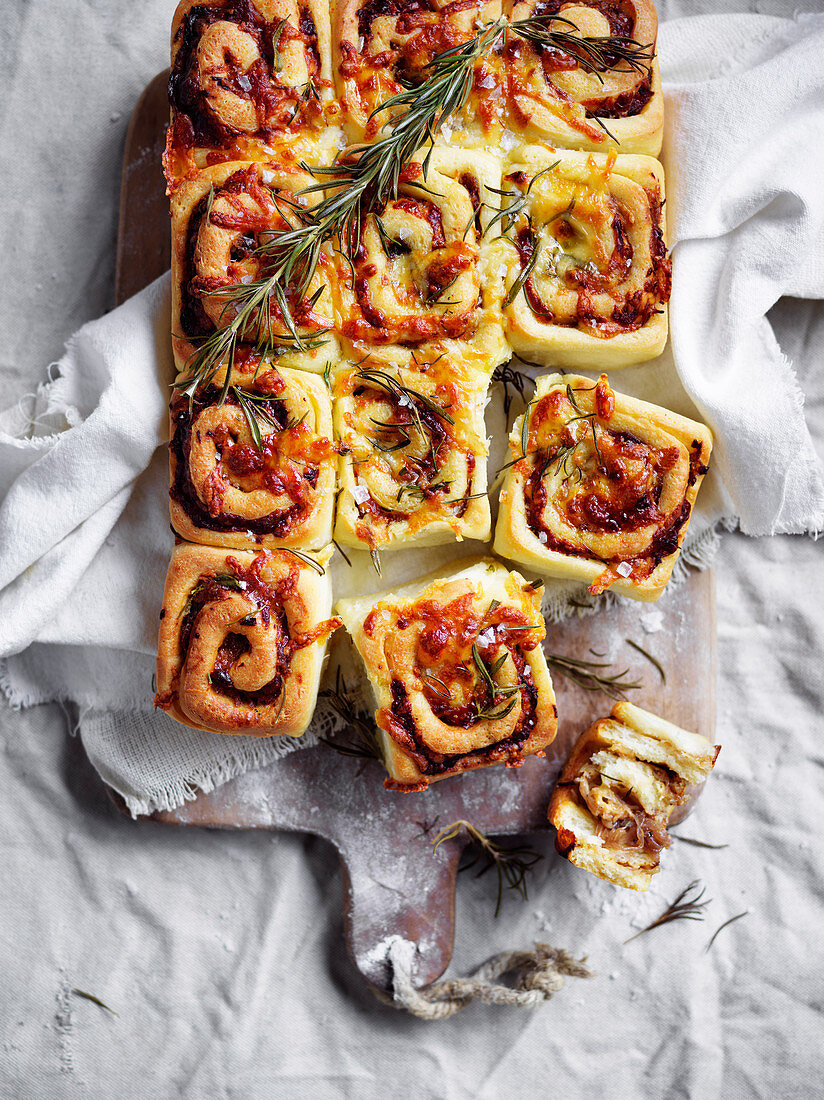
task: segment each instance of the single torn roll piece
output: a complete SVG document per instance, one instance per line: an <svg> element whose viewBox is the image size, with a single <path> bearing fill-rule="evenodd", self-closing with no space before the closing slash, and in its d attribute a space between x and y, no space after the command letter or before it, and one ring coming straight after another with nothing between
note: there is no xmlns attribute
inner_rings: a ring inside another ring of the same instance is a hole
<svg viewBox="0 0 824 1100"><path fill-rule="evenodd" d="M270 551L230 551L182 543L175 547L166 580L158 645L156 706L163 709L178 721L193 728L227 734L272 735L300 735L305 731L314 711L327 639L342 623L331 616L331 586L324 569L331 555L328 550L312 556L281 549Z"/></svg>
<svg viewBox="0 0 824 1100"><path fill-rule="evenodd" d="M659 871L660 851L671 843L666 829L674 810L687 802L690 790L707 780L720 749L700 735L686 731L632 704L620 702L613 707L610 717L599 719L579 737L553 791L547 816L557 830L556 849L573 864L616 885L640 891L647 891L653 875Z"/></svg>
<svg viewBox="0 0 824 1100"><path fill-rule="evenodd" d="M490 558L464 560L453 573L437 573L390 593L340 600L336 609L363 659L375 697L381 749L391 789L413 791L425 789L430 782L473 769L501 763L515 768L529 755L541 755L556 735L557 717L554 692L541 645L546 634L538 591L521 576Z"/></svg>

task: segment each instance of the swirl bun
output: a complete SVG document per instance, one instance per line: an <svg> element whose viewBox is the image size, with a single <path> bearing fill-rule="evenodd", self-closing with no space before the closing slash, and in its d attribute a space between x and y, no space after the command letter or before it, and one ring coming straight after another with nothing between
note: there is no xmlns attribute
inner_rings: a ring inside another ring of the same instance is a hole
<svg viewBox="0 0 824 1100"><path fill-rule="evenodd" d="M508 92L508 126L524 140L594 151L614 150L655 156L660 152L663 130L663 100L657 56L635 67L623 63L605 71L588 71L567 52L520 38L515 27L508 35L504 53ZM507 6L511 22L537 15L556 16L565 21L550 26L576 38L633 39L642 46L655 48L658 22L653 0L521 0Z"/></svg>
<svg viewBox="0 0 824 1100"><path fill-rule="evenodd" d="M390 778L386 785L401 790L420 790L439 778L499 763L517 767L527 755L539 753L553 740L557 729L555 698L541 645L545 632L538 594L520 575L489 559L459 562L456 572L435 574L402 589L376 596L339 601L337 609L365 664L375 696L383 757Z"/></svg>
<svg viewBox="0 0 824 1100"><path fill-rule="evenodd" d="M494 549L505 557L552 575L587 581L594 595L608 588L640 600L658 600L669 580L688 528L692 509L709 460L713 437L705 426L661 408L614 392L603 374L597 384L577 375L552 375L541 378L526 414L517 420L509 442L513 460L503 486Z"/></svg>
<svg viewBox="0 0 824 1100"><path fill-rule="evenodd" d="M222 547L279 546L320 549L331 541L338 451L332 440L332 415L328 389L323 380L312 374L261 364L257 356L249 356L232 371L227 394L222 398L222 376L190 398L184 394L175 395L170 407L171 521L176 532L185 539Z"/></svg>
<svg viewBox="0 0 824 1100"><path fill-rule="evenodd" d="M166 581L159 639L156 706L165 710L178 721L193 728L228 734L298 735L305 731L314 710L327 638L341 623L330 616L331 594L329 579L286 550L233 553L182 543L175 548Z"/></svg>
<svg viewBox="0 0 824 1100"><path fill-rule="evenodd" d="M308 173L294 167L228 163L207 170L186 181L172 196L172 301L173 347L178 368L182 371L200 343L234 318L233 288L268 277L267 258L260 250L275 235L296 225L295 207L305 207L309 200L299 192L314 181ZM285 347L278 361L285 366L322 371L326 362L337 355L337 343L326 330L334 325L332 289L333 267L331 249L325 245L308 288L300 298L284 287L292 317L301 336L312 343L306 350L294 349L291 334L281 315L276 296L269 297L268 318L253 310L242 333L244 340L255 341L260 325Z"/></svg>
<svg viewBox="0 0 824 1100"><path fill-rule="evenodd" d="M504 321L512 347L524 358L563 366L616 367L645 360L662 353L667 337L667 306L671 285L671 265L666 251L663 172L659 163L648 157L607 157L577 153L553 153L534 147L525 150L503 178L512 215L510 237L493 243L495 258L489 261L498 278L504 277Z"/></svg>
<svg viewBox="0 0 824 1100"><path fill-rule="evenodd" d="M339 496L335 538L343 544L373 549L393 549L412 544L425 546L465 538L489 538L490 517L486 486L487 452L483 414L485 381L459 363L444 356L413 371L368 359L356 367L342 366L333 377L335 428L342 447Z"/></svg>
<svg viewBox="0 0 824 1100"><path fill-rule="evenodd" d="M332 99L329 11L327 5L316 0L271 0L182 0L175 13L172 26L172 68L169 85L173 122L168 132L164 166L171 191L194 171L228 160L278 160L293 164L327 162L338 136L332 124L338 113Z"/></svg>

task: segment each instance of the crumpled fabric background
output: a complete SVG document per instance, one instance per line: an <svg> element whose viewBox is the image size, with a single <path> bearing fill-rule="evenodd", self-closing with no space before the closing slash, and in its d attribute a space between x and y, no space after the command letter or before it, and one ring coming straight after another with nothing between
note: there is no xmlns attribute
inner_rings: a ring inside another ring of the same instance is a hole
<svg viewBox="0 0 824 1100"><path fill-rule="evenodd" d="M821 967L821 731L824 568L821 543L790 537L754 541L726 535L717 565L720 662L718 736L724 747L717 772L682 834L730 846L720 852L675 844L650 897L622 895L554 858L548 837L537 840L548 858L538 869L526 904L509 898L497 923L487 880L460 882L454 974L464 973L498 950L545 940L588 958L597 978L568 984L552 1003L532 1014L475 1007L444 1024L421 1024L375 1003L344 954L338 862L330 847L313 838L200 833L132 823L115 814L57 706L1 713L0 828L4 874L0 921L6 963L0 1002L0 1092L12 1096L375 1097L415 1095L425 1097L528 1096L553 1088L575 1096L608 1090L611 1097L809 1097L822 1077ZM4 66L7 88L0 109L7 202L1 240L10 271L1 306L0 360L9 401L42 382L43 364L59 357L66 335L110 305L120 148L127 115L145 83L163 63L171 3L152 0L136 9L118 0L33 4L15 0L7 5ZM819 366L824 345L824 310L814 303L784 300L769 317L808 397L806 413L820 454L824 443L824 393ZM677 923L621 945L694 878L703 879L713 900L704 923ZM662 17L714 10L708 2L662 4ZM74 986L96 994L120 1013L118 1019L69 993ZM722 921L746 909L749 914L722 933L709 953L704 946ZM789 15L784 4L760 10Z"/></svg>

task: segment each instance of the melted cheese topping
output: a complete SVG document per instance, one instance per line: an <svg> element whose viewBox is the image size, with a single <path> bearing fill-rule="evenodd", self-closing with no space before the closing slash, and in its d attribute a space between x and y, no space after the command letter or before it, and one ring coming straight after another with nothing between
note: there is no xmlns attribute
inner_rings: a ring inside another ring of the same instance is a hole
<svg viewBox="0 0 824 1100"><path fill-rule="evenodd" d="M190 267L184 293L189 309L201 308L211 329L225 326L236 314L231 297L224 293L225 288L246 284L269 276L266 255L258 250L276 235L294 227L297 221L290 204L306 205L306 198L298 193L312 182L312 177L302 171L268 168L261 165L250 165L236 171L206 194L193 211L189 227L189 245ZM327 253L323 251L308 288L299 301L286 287L292 316L302 333L310 335L333 325L330 283L331 262ZM244 331L248 339L255 341L261 323L264 332L289 340L290 332L283 322L275 295L269 298L269 321L253 313Z"/></svg>
<svg viewBox="0 0 824 1100"><path fill-rule="evenodd" d="M600 167L590 156L585 176L570 175L564 162L554 163L547 154L548 168L537 172L517 165L504 181L512 186L520 207L512 233L522 274L529 271L521 291L530 309L541 323L578 328L604 338L641 328L670 297L670 267L660 227L660 198L629 178L613 172L613 157Z"/></svg>
<svg viewBox="0 0 824 1100"><path fill-rule="evenodd" d="M538 691L529 658L546 634L534 593L514 585L506 603L494 600L466 580L443 581L411 602L379 601L363 622L363 634L380 650L383 673L391 684L391 704L378 712L377 723L411 755L425 774L436 773L448 762L443 758L473 753L507 743L509 749L526 740L535 725Z"/></svg>
<svg viewBox="0 0 824 1100"><path fill-rule="evenodd" d="M427 67L437 54L461 45L475 36L479 25L494 20L500 13L500 2L465 2L441 4L434 0L391 0L377 4L372 0L351 0L341 5L338 27L337 75L349 122L359 137L373 140L382 126L391 116L389 111L370 117L377 108L404 90L405 84L422 84L427 78ZM476 65L469 103L449 125L449 136L462 141L465 127L478 123L482 133L489 133L503 110L504 96L501 58L492 53Z"/></svg>
<svg viewBox="0 0 824 1100"><path fill-rule="evenodd" d="M466 521L474 523L479 515L488 519L485 477L486 444L483 426L482 391L462 388L459 372L452 372L450 363L443 360L431 367L429 373L406 370L373 370L369 361L336 374L334 384L336 426L343 450L342 479L344 489L338 513L353 505L356 515L355 540L374 548L386 544L400 536L415 536L439 520L459 537Z"/></svg>

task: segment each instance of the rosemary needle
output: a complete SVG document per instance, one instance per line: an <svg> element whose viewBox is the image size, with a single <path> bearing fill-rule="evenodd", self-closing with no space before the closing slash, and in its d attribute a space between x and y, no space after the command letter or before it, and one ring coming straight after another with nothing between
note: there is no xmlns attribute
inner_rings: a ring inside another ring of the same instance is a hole
<svg viewBox="0 0 824 1100"><path fill-rule="evenodd" d="M320 691L318 696L328 700L331 707L349 726L348 733L350 740L345 741L328 738L318 738L321 742L343 756L380 760L382 756L378 746L378 731L370 716L356 707L339 666L336 672L335 687Z"/></svg>
<svg viewBox="0 0 824 1100"><path fill-rule="evenodd" d="M119 1014L94 995L74 987L70 992L97 1005L114 1016L119 1018Z"/></svg>
<svg viewBox="0 0 824 1100"><path fill-rule="evenodd" d="M658 671L664 684L666 684L667 680L665 670L659 661L638 644L627 637L626 643L647 659Z"/></svg>
<svg viewBox="0 0 824 1100"><path fill-rule="evenodd" d="M705 953L710 950L720 932L734 922L748 915L750 911L748 910L740 913L730 918L726 921L722 923L709 940L705 948Z"/></svg>

